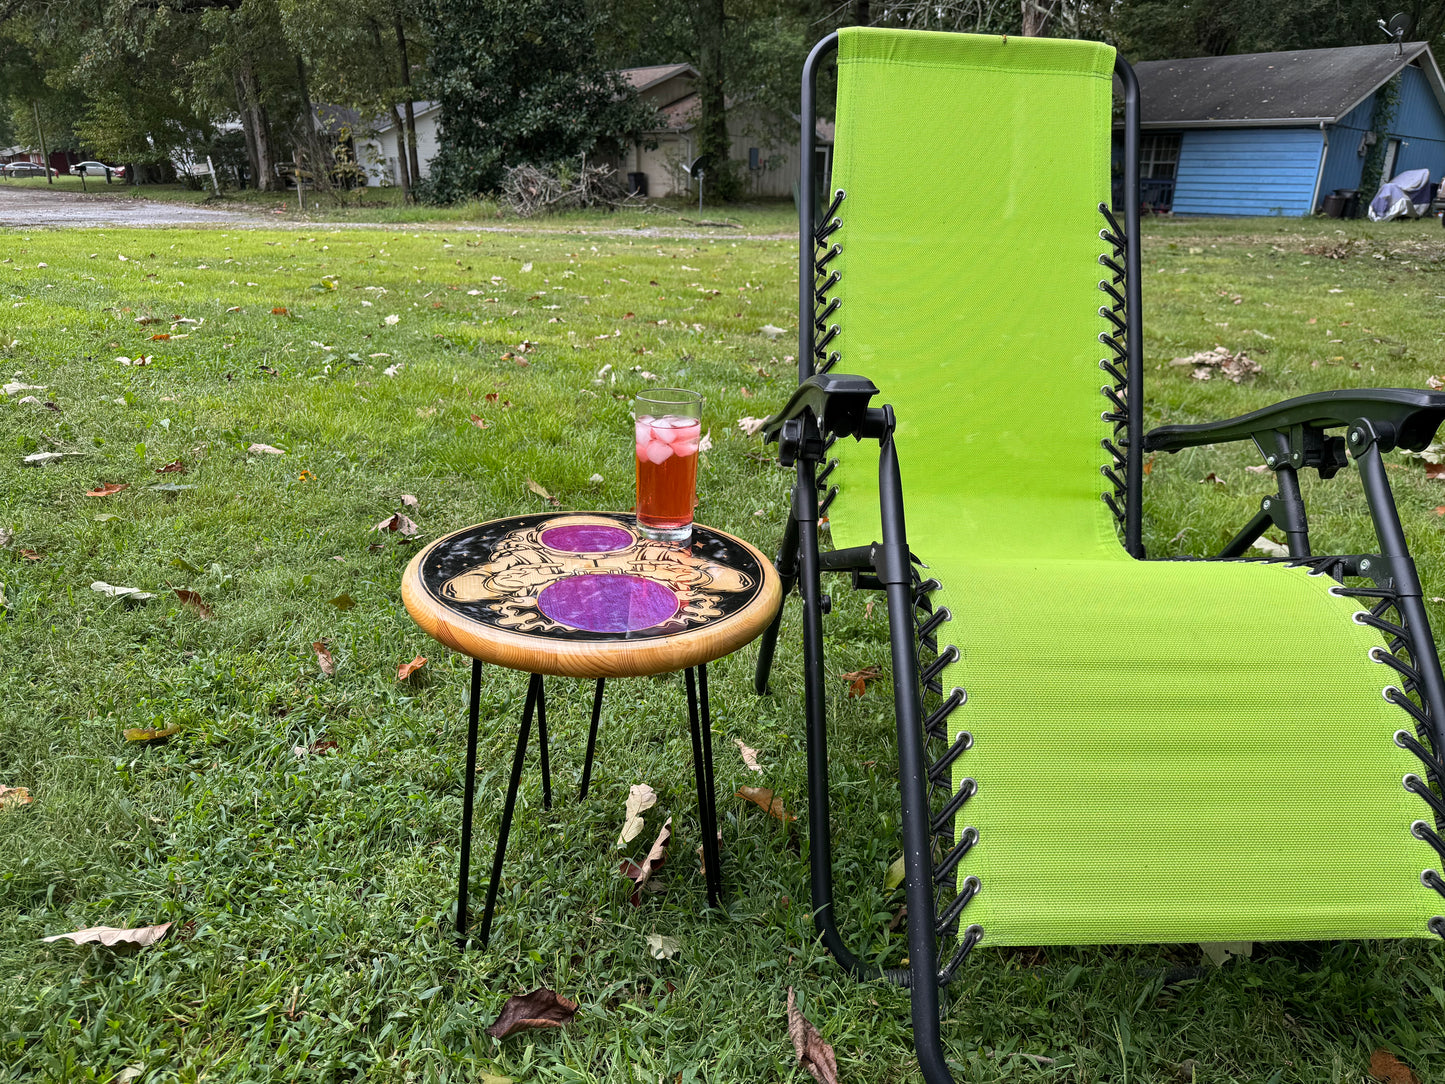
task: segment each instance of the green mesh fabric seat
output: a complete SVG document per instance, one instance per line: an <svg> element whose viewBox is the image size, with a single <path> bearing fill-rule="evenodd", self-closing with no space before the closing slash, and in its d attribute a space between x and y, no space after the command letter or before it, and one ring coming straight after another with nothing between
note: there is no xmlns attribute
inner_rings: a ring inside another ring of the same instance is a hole
<svg viewBox="0 0 1445 1084"><path fill-rule="evenodd" d="M1445 413L1445 397L1407 390L1309 396L1224 424L1141 431L1136 177L1126 176L1127 231L1109 212L1115 68L1133 80L1109 46L1082 42L850 28L837 35L838 95L831 206L818 227L805 217L805 308L799 393L766 427L799 475L778 569L805 599L812 822L827 814L826 735L822 717L819 569L849 571L888 592L899 730L915 1030L930 1028L919 992L943 982L973 946L1430 936L1445 931L1439 869L1435 744L1441 711L1439 666L1378 456L1396 444L1423 447ZM1293 561L1147 561L1139 545L1140 445L1161 450L1243 437L1275 451L1278 518L1258 517L1231 549L1236 554L1273 522L1288 530ZM1300 469L1339 470L1346 431L1381 533L1381 554L1366 556L1320 557L1311 552L1296 479ZM848 966L857 966L832 924L828 847L811 832L815 903L825 941ZM832 553L817 551L818 470L826 474ZM918 1039L926 1077L946 1078L935 1028ZM936 929L911 917L936 913L945 944L946 965L926 948ZM773 648L767 640L759 663L761 691ZM1137 140L1137 104L1131 101L1127 141Z"/></svg>

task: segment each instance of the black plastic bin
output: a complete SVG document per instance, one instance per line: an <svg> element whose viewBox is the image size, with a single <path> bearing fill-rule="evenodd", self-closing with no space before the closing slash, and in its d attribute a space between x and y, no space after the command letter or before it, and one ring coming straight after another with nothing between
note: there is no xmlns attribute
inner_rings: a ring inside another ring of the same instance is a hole
<svg viewBox="0 0 1445 1084"><path fill-rule="evenodd" d="M648 175L644 172L628 172L627 177L629 195L648 197Z"/></svg>

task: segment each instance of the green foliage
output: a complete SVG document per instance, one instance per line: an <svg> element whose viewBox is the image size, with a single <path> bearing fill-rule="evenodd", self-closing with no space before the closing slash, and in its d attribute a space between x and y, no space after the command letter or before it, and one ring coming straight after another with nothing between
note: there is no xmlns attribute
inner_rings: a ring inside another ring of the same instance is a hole
<svg viewBox="0 0 1445 1084"><path fill-rule="evenodd" d="M1369 130L1375 135L1375 142L1370 146L1362 169L1360 185L1360 208L1367 206L1382 182L1389 179L1383 177L1384 161L1389 140L1389 131L1394 119L1400 96L1401 77L1396 75L1376 91Z"/></svg>
<svg viewBox="0 0 1445 1084"><path fill-rule="evenodd" d="M640 103L621 79L603 69L595 46L596 13L582 0L430 0L425 17L434 42L431 64L433 90L442 107L441 147L422 195L431 202L449 202L497 189L505 166L528 164L544 166L584 154L613 153L654 123L654 111Z"/></svg>

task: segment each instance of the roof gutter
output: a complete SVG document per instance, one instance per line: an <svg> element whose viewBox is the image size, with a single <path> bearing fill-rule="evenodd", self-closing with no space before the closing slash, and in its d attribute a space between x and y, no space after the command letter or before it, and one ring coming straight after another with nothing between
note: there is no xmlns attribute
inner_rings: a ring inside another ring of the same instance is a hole
<svg viewBox="0 0 1445 1084"><path fill-rule="evenodd" d="M1338 118L1334 117L1292 117L1290 118L1236 118L1193 120L1151 120L1142 122L1141 127L1146 130L1170 130L1220 128L1298 127L1312 127L1322 124L1334 124Z"/></svg>
<svg viewBox="0 0 1445 1084"><path fill-rule="evenodd" d="M1319 164L1310 207L1310 214L1314 214L1319 205L1319 199L1325 165L1329 149L1329 133L1325 122L1321 121L1319 126L1322 136L1322 147Z"/></svg>

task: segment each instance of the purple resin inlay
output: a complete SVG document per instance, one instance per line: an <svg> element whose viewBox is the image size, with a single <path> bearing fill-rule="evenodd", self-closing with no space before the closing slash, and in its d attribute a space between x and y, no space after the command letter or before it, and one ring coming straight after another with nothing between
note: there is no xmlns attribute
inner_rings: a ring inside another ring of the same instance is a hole
<svg viewBox="0 0 1445 1084"><path fill-rule="evenodd" d="M672 618L678 612L678 600L672 590L659 582L638 576L615 574L580 574L557 581L541 590L537 604L540 611L554 621L584 631L604 633L622 633L638 631L658 625Z"/></svg>
<svg viewBox="0 0 1445 1084"><path fill-rule="evenodd" d="M576 553L605 553L625 549L634 543L634 538L629 532L620 528L598 524L574 524L547 529L541 532L540 539L543 545L551 549Z"/></svg>

